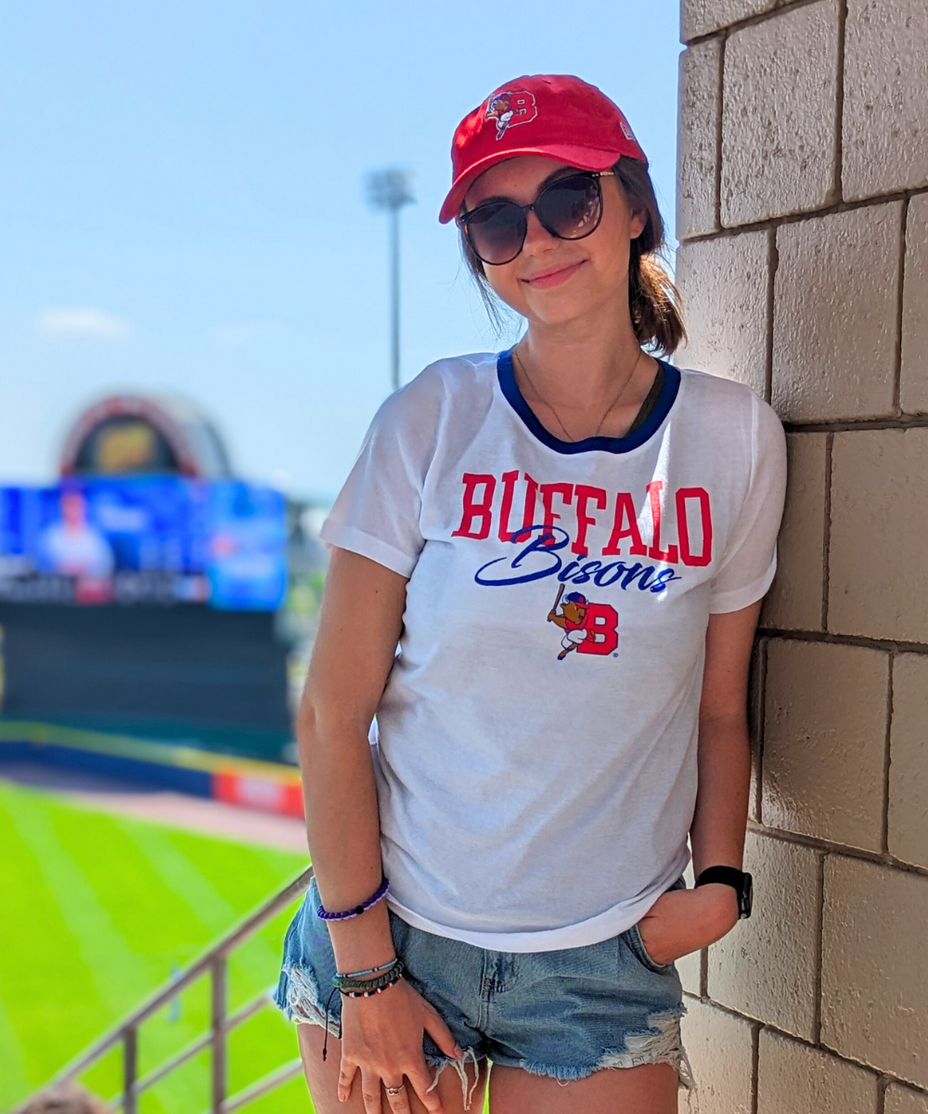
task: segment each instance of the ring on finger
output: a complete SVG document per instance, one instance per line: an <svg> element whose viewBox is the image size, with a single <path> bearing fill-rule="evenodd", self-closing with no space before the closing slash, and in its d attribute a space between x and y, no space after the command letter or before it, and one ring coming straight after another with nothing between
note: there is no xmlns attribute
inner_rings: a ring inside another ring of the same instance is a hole
<svg viewBox="0 0 928 1114"><path fill-rule="evenodd" d="M400 1093L404 1089L402 1084L395 1087L385 1087L386 1094L390 1096L394 1096Z"/></svg>

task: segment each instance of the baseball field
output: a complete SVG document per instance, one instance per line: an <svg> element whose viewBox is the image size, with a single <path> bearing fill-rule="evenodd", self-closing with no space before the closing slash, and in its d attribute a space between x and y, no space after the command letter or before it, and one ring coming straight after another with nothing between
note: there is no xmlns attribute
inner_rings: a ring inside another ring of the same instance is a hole
<svg viewBox="0 0 928 1114"><path fill-rule="evenodd" d="M0 1111L10 1110L60 1068L306 865L306 856L199 835L94 810L50 794L0 781ZM230 1035L229 1088L232 1094L298 1054L292 1027L270 1006ZM205 1030L208 1014L208 985L203 979L170 1008L143 1025L140 1040L140 1069L143 1074ZM276 982L282 936L290 913L285 913L232 956L229 977L229 1007L233 1010ZM202 1114L209 1105L207 1059L203 1053L141 1098L141 1114ZM313 1109L299 1077L247 1108L257 1114L296 1114ZM114 1054L83 1078L87 1086L107 1099L120 1092L120 1058Z"/></svg>

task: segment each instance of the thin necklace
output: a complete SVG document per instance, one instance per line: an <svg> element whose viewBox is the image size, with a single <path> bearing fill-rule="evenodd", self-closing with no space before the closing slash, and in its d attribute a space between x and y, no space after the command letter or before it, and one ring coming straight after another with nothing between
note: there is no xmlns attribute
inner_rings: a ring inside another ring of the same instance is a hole
<svg viewBox="0 0 928 1114"><path fill-rule="evenodd" d="M586 438L574 438L568 431L553 405L546 400L537 389L517 351L514 347L513 353L524 376L533 391L542 403L551 411L569 442L575 443ZM594 433L591 437L597 437L607 416L615 406L631 379L643 353L639 347L637 356L622 386L602 415Z"/></svg>

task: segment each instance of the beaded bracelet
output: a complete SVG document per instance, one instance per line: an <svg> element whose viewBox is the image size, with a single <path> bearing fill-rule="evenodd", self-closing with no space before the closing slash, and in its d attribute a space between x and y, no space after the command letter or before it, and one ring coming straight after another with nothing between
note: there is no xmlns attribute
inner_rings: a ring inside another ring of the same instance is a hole
<svg viewBox="0 0 928 1114"><path fill-rule="evenodd" d="M381 993L401 980L403 976L404 964L396 958L390 970L380 977L364 982L356 982L347 976L336 975L333 979L333 988L326 1001L324 1026L325 1034L322 1052L323 1062L327 1057L327 1047L329 1014L331 1001L336 992L340 992L343 996L355 998L368 997ZM338 1036L341 1040L341 1018L339 1018L338 1029Z"/></svg>
<svg viewBox="0 0 928 1114"><path fill-rule="evenodd" d="M348 978L358 978L366 975L377 974L392 968L397 964L398 960L395 956L391 961L382 965L359 971L343 974L336 972L339 977Z"/></svg>
<svg viewBox="0 0 928 1114"><path fill-rule="evenodd" d="M376 994L380 994L385 990L393 986L404 977L401 972L387 982L370 990L352 990L337 988L343 996L353 998L370 997Z"/></svg>
<svg viewBox="0 0 928 1114"><path fill-rule="evenodd" d="M372 993L393 983L402 975L405 968L401 960L397 959L390 969L371 979L359 979L336 974L332 980L332 984L335 989L346 993L355 991Z"/></svg>
<svg viewBox="0 0 928 1114"><path fill-rule="evenodd" d="M320 904L317 910L317 916L325 920L341 920L348 919L358 916L381 900L389 890L389 881L386 876L382 876L382 881L376 892L363 902L352 909L340 912L329 912Z"/></svg>

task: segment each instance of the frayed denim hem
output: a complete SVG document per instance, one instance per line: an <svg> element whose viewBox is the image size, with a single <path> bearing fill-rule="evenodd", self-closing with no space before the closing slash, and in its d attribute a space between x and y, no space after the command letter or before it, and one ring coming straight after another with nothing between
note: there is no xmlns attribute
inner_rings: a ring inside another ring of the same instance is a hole
<svg viewBox="0 0 928 1114"><path fill-rule="evenodd" d="M628 1033L623 1049L606 1049L598 1062L592 1065L570 1066L557 1066L524 1060L515 1065L531 1074L552 1078L562 1085L588 1077L598 1070L627 1068L656 1063L669 1063L676 1069L680 1086L686 1089L688 1106L691 1110L691 1100L696 1097L696 1110L699 1110L696 1081L688 1056L681 1040L679 1020L687 1008L682 1005L672 1010L655 1013L649 1017L649 1030L638 1033Z"/></svg>
<svg viewBox="0 0 928 1114"><path fill-rule="evenodd" d="M340 1018L329 1011L327 1027L325 1022L326 1012L314 972L309 968L291 965L285 965L282 970L278 986L274 996L274 1002L289 1020L301 1024L314 1024L326 1029L330 1035L340 1040Z"/></svg>
<svg viewBox="0 0 928 1114"><path fill-rule="evenodd" d="M274 1002L289 1020L299 1024L313 1024L325 1029L326 1014L314 972L306 967L287 965L282 970L278 986L273 996ZM461 1082L464 1109L469 1109L473 1094L479 1080L478 1056L473 1048L467 1048L459 1061L444 1055L425 1054L426 1061L435 1073L429 1091L436 1088L442 1071L450 1064L456 1071ZM327 1032L335 1038L341 1040L340 1016L335 1018L329 1010ZM466 1065L469 1061L474 1065L475 1077L473 1083L467 1078Z"/></svg>
<svg viewBox="0 0 928 1114"><path fill-rule="evenodd" d="M469 1110L473 1094L479 1081L479 1075L478 1056L473 1048L466 1048L462 1058L458 1060L442 1055L438 1056L426 1053L426 1060L429 1066L436 1069L434 1079L427 1091L431 1091L436 1088L442 1071L449 1065L455 1069L461 1082L464 1109ZM466 1072L466 1065L469 1061L474 1064L475 1076L473 1083L468 1080Z"/></svg>

